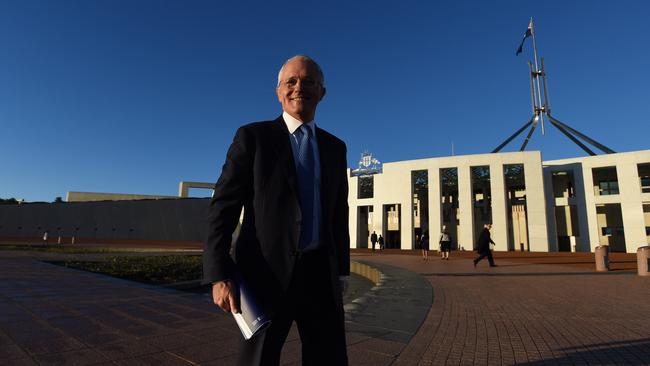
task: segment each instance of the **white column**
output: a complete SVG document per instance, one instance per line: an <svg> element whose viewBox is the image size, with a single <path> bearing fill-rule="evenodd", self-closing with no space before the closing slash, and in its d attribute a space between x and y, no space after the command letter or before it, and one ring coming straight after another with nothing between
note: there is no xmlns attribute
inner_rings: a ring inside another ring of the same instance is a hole
<svg viewBox="0 0 650 366"><path fill-rule="evenodd" d="M595 251L595 247L599 245L599 238L600 238L598 226L597 213L595 203L595 197L593 183L592 165L584 164L583 162L582 168L583 184L586 214L587 218L589 239L588 245L589 251L593 252Z"/></svg>
<svg viewBox="0 0 650 366"><path fill-rule="evenodd" d="M413 216L413 203L412 184L411 169L405 170L406 176L401 181L407 188L402 193L400 201L405 203L401 205L400 218L401 242L401 249L411 250L415 248L413 241Z"/></svg>
<svg viewBox="0 0 650 366"><path fill-rule="evenodd" d="M526 189L526 204L528 223L530 251L535 252L547 252L549 249L548 231L546 221L546 204L544 195L543 176L541 161L541 155L537 153L524 160L524 169Z"/></svg>
<svg viewBox="0 0 650 366"><path fill-rule="evenodd" d="M375 229L378 236L381 234L384 238L384 234L383 229L386 224L384 221L383 214L383 205L379 202L375 201L377 202L373 205L373 225Z"/></svg>
<svg viewBox="0 0 650 366"><path fill-rule="evenodd" d="M630 159L622 159L622 163L617 164L617 174L621 204L621 210L624 228L625 238L626 252L631 253L636 253L638 247L646 245L645 225L642 201L640 184L637 165L635 161Z"/></svg>
<svg viewBox="0 0 650 366"><path fill-rule="evenodd" d="M438 239L441 229L441 213L440 180L440 171L437 166L429 169L428 172L428 179L429 193L428 197L429 217L429 226L430 248L433 249L437 248Z"/></svg>
<svg viewBox="0 0 650 366"><path fill-rule="evenodd" d="M500 251L507 251L507 233L508 229L507 225L506 206L507 208L505 190L503 165L499 163L495 163L489 165L490 171L491 207L492 211L492 222L493 226L491 234L491 238L495 243L495 250Z"/></svg>
<svg viewBox="0 0 650 366"><path fill-rule="evenodd" d="M552 177L552 169L543 170L543 177L545 190L546 206L547 234L549 246L549 251L558 251L557 232L557 228L555 214L555 201Z"/></svg>
<svg viewBox="0 0 650 366"><path fill-rule="evenodd" d="M593 241L598 242L598 236L594 237L592 231L590 231L590 223L589 221L590 209L593 209L594 222L597 222L594 203L593 200L593 189L590 183L588 186L585 182L584 170L581 164L578 163L573 166L572 170L574 178L575 195L574 200L577 212L579 229L579 241L577 244L577 251L584 252L592 252L591 242ZM588 192L583 190L587 185L590 189ZM592 197L589 205L587 202L588 197ZM591 182L593 176L589 175L589 181Z"/></svg>
<svg viewBox="0 0 650 366"><path fill-rule="evenodd" d="M458 180L459 198L460 222L458 244L463 247L467 251L473 250L475 240L473 230L473 214L472 199L471 176L470 167L466 165L458 167Z"/></svg>

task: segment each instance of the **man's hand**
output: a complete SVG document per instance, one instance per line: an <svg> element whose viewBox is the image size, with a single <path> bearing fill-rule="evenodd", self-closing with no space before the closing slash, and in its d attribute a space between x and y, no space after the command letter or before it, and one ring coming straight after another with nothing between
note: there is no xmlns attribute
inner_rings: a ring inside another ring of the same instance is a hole
<svg viewBox="0 0 650 366"><path fill-rule="evenodd" d="M237 285L233 282L229 280L216 282L212 286L212 292L213 302L223 310L227 312L241 313L239 301L239 291Z"/></svg>

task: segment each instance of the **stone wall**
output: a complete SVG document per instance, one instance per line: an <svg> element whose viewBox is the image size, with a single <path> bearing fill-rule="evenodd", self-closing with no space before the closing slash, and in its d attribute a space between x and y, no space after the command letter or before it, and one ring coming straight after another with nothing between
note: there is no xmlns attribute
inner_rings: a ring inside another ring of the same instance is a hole
<svg viewBox="0 0 650 366"><path fill-rule="evenodd" d="M29 203L18 205L0 205L0 238L26 238L41 237L47 229L52 239L62 236L68 241L73 235L77 238L108 240L148 240L201 242L205 239L207 211L209 199L166 199L156 200L44 203Z"/></svg>

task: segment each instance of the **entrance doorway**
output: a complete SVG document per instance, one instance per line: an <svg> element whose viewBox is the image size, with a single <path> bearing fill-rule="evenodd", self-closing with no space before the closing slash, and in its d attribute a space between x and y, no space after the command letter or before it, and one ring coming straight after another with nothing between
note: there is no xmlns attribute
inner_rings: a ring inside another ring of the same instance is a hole
<svg viewBox="0 0 650 366"><path fill-rule="evenodd" d="M506 191L507 213L507 225L508 229L507 244L508 251L529 251L530 249L528 237L527 220L526 189L524 169L524 164L512 164L508 165L504 165L504 187Z"/></svg>
<svg viewBox="0 0 650 366"><path fill-rule="evenodd" d="M368 227L372 225L372 218L373 206L359 206L357 214L357 248L369 248L370 236L370 228Z"/></svg>
<svg viewBox="0 0 650 366"><path fill-rule="evenodd" d="M384 245L387 249L401 249L401 204L389 204L387 205L383 205L383 222L386 223L383 227Z"/></svg>
<svg viewBox="0 0 650 366"><path fill-rule="evenodd" d="M599 230L599 243L602 245L609 245L611 252L625 252L626 250L624 230L621 209L621 205L617 203L618 204L605 204L596 206L598 226Z"/></svg>
<svg viewBox="0 0 650 366"><path fill-rule="evenodd" d="M442 168L440 171L440 179L441 195L440 199L441 205L441 224L447 231L451 238L452 244L452 250L460 250L458 245L461 241L459 234L460 217L458 195L458 168ZM433 244L438 239L437 232L433 238Z"/></svg>

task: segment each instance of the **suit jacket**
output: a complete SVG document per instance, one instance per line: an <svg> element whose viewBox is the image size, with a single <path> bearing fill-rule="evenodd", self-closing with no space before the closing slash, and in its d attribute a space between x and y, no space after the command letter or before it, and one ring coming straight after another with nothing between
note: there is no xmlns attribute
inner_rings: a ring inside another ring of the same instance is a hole
<svg viewBox="0 0 650 366"><path fill-rule="evenodd" d="M477 242L477 252L481 254L483 254L489 252L489 243L494 243L491 238L489 230L487 228L483 228Z"/></svg>
<svg viewBox="0 0 650 366"><path fill-rule="evenodd" d="M300 254L298 249L301 221L298 181L288 128L281 116L275 120L249 124L239 128L229 149L222 173L216 184L208 215L208 236L204 246L203 267L203 282L208 283L233 278L234 271L238 271L265 305L273 306L278 294L289 288L296 259ZM316 132L320 158L321 178L321 210L320 245L328 252L332 288L337 303L342 304L339 275L349 275L349 248L347 163L345 142L317 127ZM238 223L242 206L244 215L240 232L231 254L231 237Z"/></svg>

